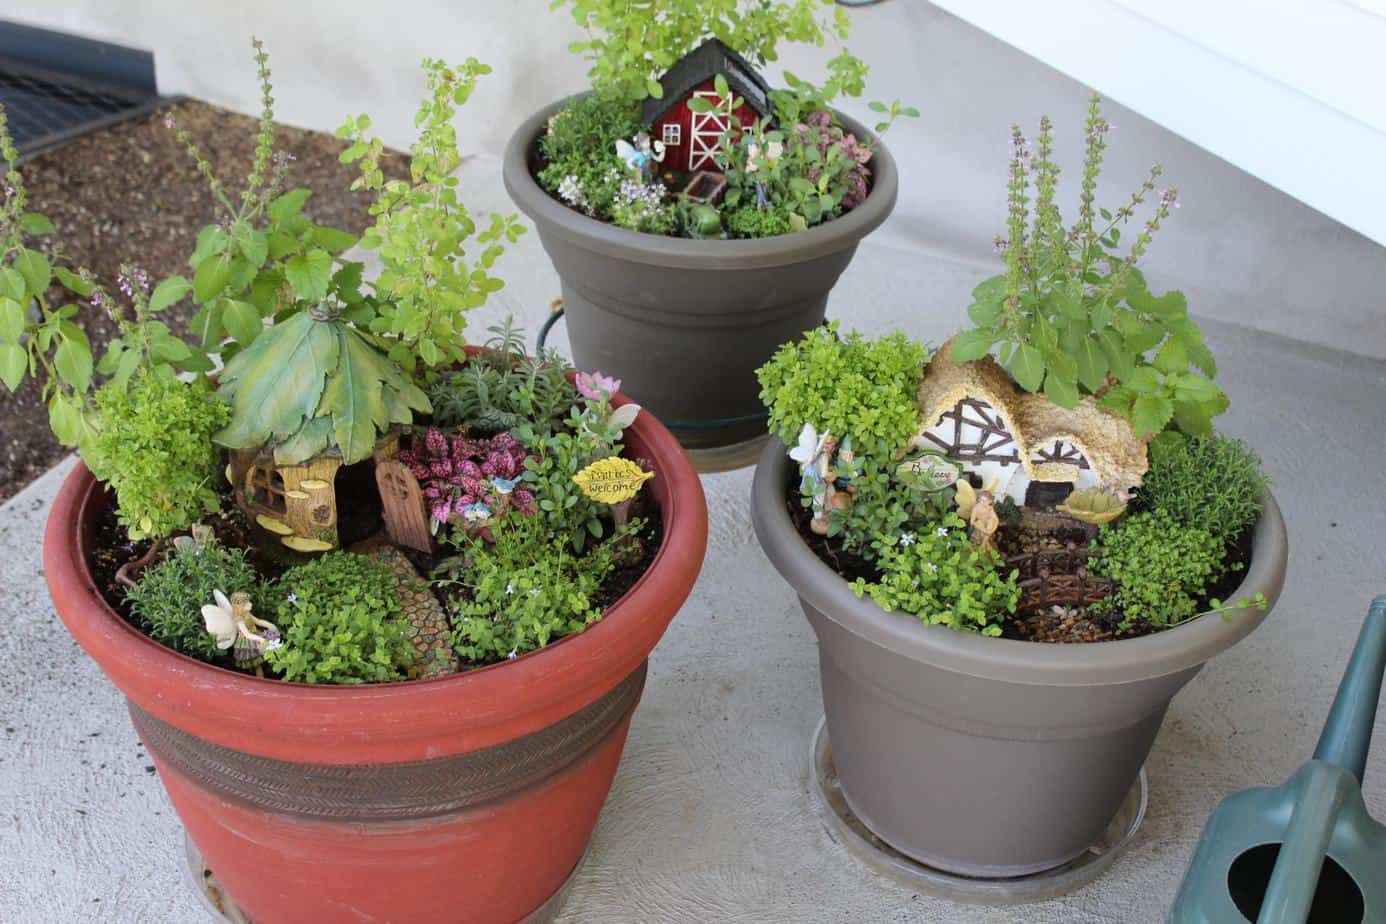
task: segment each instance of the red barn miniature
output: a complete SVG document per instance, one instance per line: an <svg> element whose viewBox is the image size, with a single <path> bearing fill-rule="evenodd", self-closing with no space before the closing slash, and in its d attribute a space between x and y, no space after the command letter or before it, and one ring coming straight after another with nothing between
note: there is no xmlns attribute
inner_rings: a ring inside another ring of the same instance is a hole
<svg viewBox="0 0 1386 924"><path fill-rule="evenodd" d="M664 92L660 99L648 98L644 103L643 118L653 140L664 142L666 155L659 167L664 170L693 172L699 170L719 172L715 160L721 136L728 128L751 125L757 120L771 114L770 87L745 59L715 38L707 41L675 64L659 81ZM723 76L733 94L743 99L743 105L730 112L727 108L731 100L718 100L714 82L719 74ZM694 97L710 97L716 106L712 112L696 113L688 109L687 102Z"/></svg>

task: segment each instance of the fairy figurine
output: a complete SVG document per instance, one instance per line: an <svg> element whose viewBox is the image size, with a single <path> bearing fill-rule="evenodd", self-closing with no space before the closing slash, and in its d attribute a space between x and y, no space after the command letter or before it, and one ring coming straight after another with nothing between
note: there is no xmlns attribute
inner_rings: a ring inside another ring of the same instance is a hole
<svg viewBox="0 0 1386 924"><path fill-rule="evenodd" d="M654 174L654 164L663 162L666 155L666 148L663 142L653 140L648 133L641 131L634 137L634 145L624 139L618 139L615 144L617 154L632 172L639 175L642 181L647 183L652 182Z"/></svg>
<svg viewBox="0 0 1386 924"><path fill-rule="evenodd" d="M832 462L838 441L827 431L820 435L812 424L805 424L800 434L798 445L789 454L791 459L800 463L801 475L801 492L810 496L814 515L810 527L817 535L826 535L829 527L829 513L834 507L834 493Z"/></svg>
<svg viewBox="0 0 1386 924"><path fill-rule="evenodd" d="M279 629L275 624L253 616L250 595L241 591L233 592L229 599L219 590L214 590L214 604L204 605L201 611L207 631L217 638L217 648L222 650L233 648L233 660L238 668L249 670L258 667L263 661L265 652L282 645Z"/></svg>

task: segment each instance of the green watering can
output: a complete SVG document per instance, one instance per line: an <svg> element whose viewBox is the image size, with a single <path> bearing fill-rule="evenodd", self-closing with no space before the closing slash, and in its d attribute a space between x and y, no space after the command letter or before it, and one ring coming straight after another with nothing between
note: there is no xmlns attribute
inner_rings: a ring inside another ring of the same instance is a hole
<svg viewBox="0 0 1386 924"><path fill-rule="evenodd" d="M1249 789L1229 796L1216 808L1203 832L1168 921L1175 924L1381 924L1386 921L1386 827L1369 817L1361 789L1386 663L1386 597L1374 599L1312 759L1281 787Z"/></svg>

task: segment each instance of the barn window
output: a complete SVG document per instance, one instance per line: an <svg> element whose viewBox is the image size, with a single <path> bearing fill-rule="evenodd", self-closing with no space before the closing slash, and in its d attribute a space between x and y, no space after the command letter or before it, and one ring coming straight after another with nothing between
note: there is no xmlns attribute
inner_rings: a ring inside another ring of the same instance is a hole
<svg viewBox="0 0 1386 924"><path fill-rule="evenodd" d="M257 466L253 471L251 481L252 501L256 504L281 513L286 511L285 490L282 476L276 469L266 466Z"/></svg>
<svg viewBox="0 0 1386 924"><path fill-rule="evenodd" d="M665 123L662 128L662 141L667 146L677 146L681 144L681 125L677 123Z"/></svg>

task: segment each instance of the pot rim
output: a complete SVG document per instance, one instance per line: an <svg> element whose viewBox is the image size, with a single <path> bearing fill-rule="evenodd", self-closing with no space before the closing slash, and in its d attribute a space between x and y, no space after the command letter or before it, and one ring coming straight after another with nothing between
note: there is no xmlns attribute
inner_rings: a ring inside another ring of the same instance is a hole
<svg viewBox="0 0 1386 924"><path fill-rule="evenodd" d="M815 555L795 529L784 503L789 461L783 441L773 436L757 464L752 490L752 519L762 548L781 575L805 601L850 632L918 662L977 677L1019 684L1054 686L1087 686L1135 683L1197 667L1257 629L1277 601L1283 584L1289 545L1285 524L1275 497L1267 490L1262 514L1253 530L1252 557L1242 582L1228 599L1237 600L1263 592L1267 600L1266 610L1236 609L1226 618L1202 616L1180 626L1137 638L1075 644L1055 644L989 637L936 625L923 625L912 614L882 610L870 597L858 598L847 582Z"/></svg>
<svg viewBox="0 0 1386 924"><path fill-rule="evenodd" d="M552 724L602 696L643 663L692 589L704 557L707 534L706 506L699 477L673 435L647 410L631 425L658 476L650 484L663 518L663 542L644 574L594 625L513 660L435 679L346 686L306 684L251 676L203 662L163 646L120 617L99 593L84 557L83 524L91 517L101 486L82 462L68 475L50 510L44 537L44 571L54 606L71 634L129 699L160 719L217 744L268 757L312 763L394 762L438 757L504 742ZM612 406L628 404L630 399L618 393Z"/></svg>
<svg viewBox="0 0 1386 924"><path fill-rule="evenodd" d="M870 163L872 184L865 202L841 216L800 232L750 240L696 240L637 232L603 222L567 207L541 188L529 170L529 154L550 117L574 100L590 94L588 90L553 102L524 121L510 137L503 155L503 182L513 202L544 232L555 232L573 243L595 253L645 264L687 269L748 270L805 262L851 247L882 224L894 208L898 194L898 174L894 158L881 139L856 120L834 109L844 127L859 137L872 139L878 146Z"/></svg>

